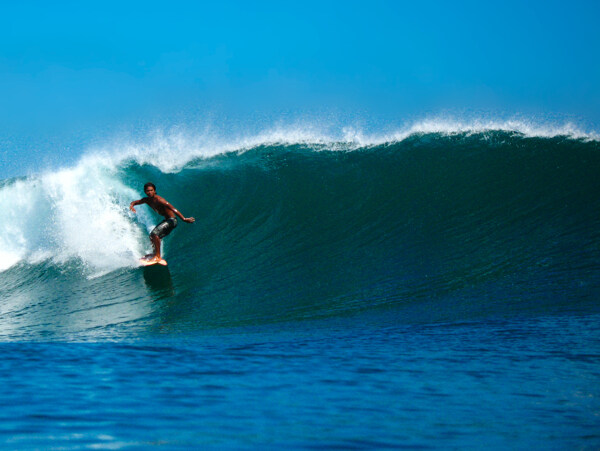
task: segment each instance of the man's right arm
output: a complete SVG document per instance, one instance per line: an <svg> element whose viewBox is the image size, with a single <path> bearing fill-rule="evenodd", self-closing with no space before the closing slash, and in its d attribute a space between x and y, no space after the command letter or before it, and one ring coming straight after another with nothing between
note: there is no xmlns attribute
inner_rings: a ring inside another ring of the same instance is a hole
<svg viewBox="0 0 600 451"><path fill-rule="evenodd" d="M134 212L136 212L135 208L133 207L136 205L138 205L146 203L146 199L148 198L145 198L131 202L129 209Z"/></svg>

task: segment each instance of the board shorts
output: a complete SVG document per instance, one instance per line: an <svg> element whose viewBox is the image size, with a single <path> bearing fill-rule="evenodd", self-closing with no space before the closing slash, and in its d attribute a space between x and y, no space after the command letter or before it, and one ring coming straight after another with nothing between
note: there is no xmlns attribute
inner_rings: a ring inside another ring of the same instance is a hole
<svg viewBox="0 0 600 451"><path fill-rule="evenodd" d="M159 223L150 233L150 236L156 236L162 239L163 238L171 233L172 230L176 228L177 224L177 219L173 217L174 218L168 218Z"/></svg>

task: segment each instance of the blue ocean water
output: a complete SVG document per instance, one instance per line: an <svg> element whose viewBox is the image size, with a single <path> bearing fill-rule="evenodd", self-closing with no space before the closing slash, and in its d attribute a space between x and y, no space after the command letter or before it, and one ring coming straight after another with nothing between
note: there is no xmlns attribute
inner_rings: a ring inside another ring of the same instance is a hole
<svg viewBox="0 0 600 451"><path fill-rule="evenodd" d="M381 449L478 448L595 449L600 441L598 425L598 322L599 316L562 315L522 319L415 326L392 326L388 320L368 315L368 321L361 318L240 331L203 336L111 342L75 343L2 343L2 399L0 439L6 448L141 448L159 446L166 448L308 448Z"/></svg>
<svg viewBox="0 0 600 451"><path fill-rule="evenodd" d="M597 449L600 445L600 331L597 324L600 316L600 147L595 137L493 130L424 131L370 142L294 139L260 139L210 151L171 140L155 148L118 148L112 153L90 154L73 167L0 182L0 204L6 214L0 235L0 351L1 446L12 449L149 448L397 448L494 448ZM135 260L151 248L146 234L158 220L142 206L135 215L127 210L130 201L139 198L146 180L187 216L196 216L196 225L182 224L165 240L163 252L169 267L139 268Z"/></svg>

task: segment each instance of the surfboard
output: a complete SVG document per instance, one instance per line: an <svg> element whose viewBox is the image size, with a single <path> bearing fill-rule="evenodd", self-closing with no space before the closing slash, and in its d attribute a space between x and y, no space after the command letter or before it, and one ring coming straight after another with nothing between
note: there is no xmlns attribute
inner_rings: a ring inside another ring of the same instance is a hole
<svg viewBox="0 0 600 451"><path fill-rule="evenodd" d="M167 266L167 262L163 259L162 259L158 261L150 261L145 258L147 257L143 257L139 259L140 264L143 266L150 266L158 264L163 266Z"/></svg>

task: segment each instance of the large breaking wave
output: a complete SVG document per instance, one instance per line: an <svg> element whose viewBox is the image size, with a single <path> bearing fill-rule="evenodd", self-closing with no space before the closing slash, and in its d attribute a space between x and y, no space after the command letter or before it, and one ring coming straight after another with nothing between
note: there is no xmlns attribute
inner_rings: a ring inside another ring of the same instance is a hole
<svg viewBox="0 0 600 451"><path fill-rule="evenodd" d="M352 314L367 310L390 309L409 322L416 309L442 319L456 320L477 315L597 305L600 283L600 145L595 135L582 133L573 128L535 129L513 124L421 124L401 132L369 138L349 129L338 139L307 132L274 132L227 143L194 141L181 136L159 136L143 144L123 144L87 155L76 166L36 176L2 181L0 188L0 206L5 214L0 226L0 288L6 301L2 309L5 337L26 334L108 334L156 327L157 313L146 300L167 297L179 303L166 330L217 327ZM198 218L195 225L182 224L165 241L164 250L172 275L158 291L136 266L136 259L151 248L146 233L158 220L142 206L136 215L128 211L129 202L142 196L142 184L152 180L160 193L186 215ZM60 315L76 312L82 319L66 325L51 312L61 302Z"/></svg>

